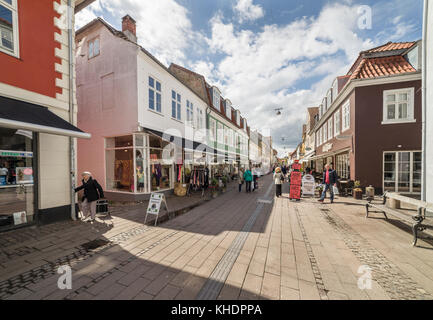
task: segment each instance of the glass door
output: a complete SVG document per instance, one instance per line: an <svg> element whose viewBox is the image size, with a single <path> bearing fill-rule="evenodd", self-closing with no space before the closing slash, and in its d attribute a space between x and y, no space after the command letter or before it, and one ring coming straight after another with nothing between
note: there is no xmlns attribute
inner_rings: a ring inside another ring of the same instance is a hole
<svg viewBox="0 0 433 320"><path fill-rule="evenodd" d="M0 230L31 223L34 221L35 202L34 201L34 170L33 147L33 133L21 130L6 129L0 128Z"/></svg>

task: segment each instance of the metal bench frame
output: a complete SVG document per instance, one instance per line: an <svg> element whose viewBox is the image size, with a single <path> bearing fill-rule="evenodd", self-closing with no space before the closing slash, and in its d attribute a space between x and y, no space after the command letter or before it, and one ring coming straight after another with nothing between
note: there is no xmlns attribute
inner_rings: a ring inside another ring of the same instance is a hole
<svg viewBox="0 0 433 320"><path fill-rule="evenodd" d="M369 217L370 208L374 208L380 210L380 212L384 214L386 220L388 220L387 213L403 220L404 220L410 224L412 224L413 240L412 246L416 247L418 240L418 233L428 229L433 229L433 225L426 224L422 223L427 219L427 208L431 209L432 205L427 203L424 203L421 205L418 204L417 214L411 217L412 221L409 217L404 217L404 214L390 208L386 208L386 203L387 199L394 199L405 203L405 200L400 197L387 193L382 196L383 198L383 204L381 205L373 204L372 201L374 199L370 199L366 205L366 218L370 218Z"/></svg>

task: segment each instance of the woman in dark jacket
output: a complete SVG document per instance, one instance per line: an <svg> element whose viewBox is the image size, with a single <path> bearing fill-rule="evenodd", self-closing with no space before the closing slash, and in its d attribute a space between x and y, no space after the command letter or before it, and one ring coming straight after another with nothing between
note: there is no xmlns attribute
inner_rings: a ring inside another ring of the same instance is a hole
<svg viewBox="0 0 433 320"><path fill-rule="evenodd" d="M91 222L95 221L96 211L96 205L98 200L104 197L104 193L102 188L98 182L92 178L90 172L84 172L82 175L83 179L82 182L82 186L75 189L75 192L78 192L84 189L84 194L81 205L81 209L84 215L84 220L86 220L91 213Z"/></svg>

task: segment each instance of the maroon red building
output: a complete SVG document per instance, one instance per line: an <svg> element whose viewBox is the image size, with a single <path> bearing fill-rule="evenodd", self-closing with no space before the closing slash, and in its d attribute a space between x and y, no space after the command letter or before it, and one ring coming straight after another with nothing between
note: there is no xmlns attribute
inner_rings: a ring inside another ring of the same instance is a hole
<svg viewBox="0 0 433 320"><path fill-rule="evenodd" d="M421 130L422 124L421 79L421 42L391 43L362 52L346 76L337 78L320 106L319 119L315 126L316 142L316 154L314 158L317 171L321 171L326 163L332 163L342 180L360 180L362 187L375 186L376 192L391 191L410 194L419 194L421 190Z"/></svg>

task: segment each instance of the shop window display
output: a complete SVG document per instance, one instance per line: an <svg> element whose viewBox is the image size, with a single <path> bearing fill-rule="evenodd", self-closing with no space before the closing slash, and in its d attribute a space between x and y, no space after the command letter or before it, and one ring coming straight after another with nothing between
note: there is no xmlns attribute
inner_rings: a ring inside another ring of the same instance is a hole
<svg viewBox="0 0 433 320"><path fill-rule="evenodd" d="M0 128L0 229L13 227L14 226L33 222L35 206L34 199L34 174L33 143L33 133L27 131L6 129Z"/></svg>

